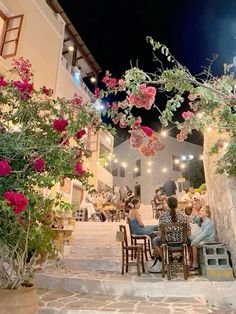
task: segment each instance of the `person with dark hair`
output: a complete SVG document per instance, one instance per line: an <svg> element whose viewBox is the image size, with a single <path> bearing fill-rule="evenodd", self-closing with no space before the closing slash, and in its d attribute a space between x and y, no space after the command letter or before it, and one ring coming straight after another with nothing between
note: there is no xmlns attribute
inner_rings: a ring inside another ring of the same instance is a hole
<svg viewBox="0 0 236 314"><path fill-rule="evenodd" d="M187 236L190 236L191 232L190 224L188 218L184 215L183 214L176 211L178 207L178 200L174 197L170 197L167 199L167 203L168 209L160 215L159 222L159 226L171 223L186 223L187 231ZM159 256L161 261L161 249L160 247L162 243L161 238L162 237L158 236L153 239L153 244L154 254ZM168 239L168 242L178 242L179 236L179 232L173 226L173 229L170 228L168 234L170 235L171 233L171 238Z"/></svg>
<svg viewBox="0 0 236 314"><path fill-rule="evenodd" d="M129 209L130 208L128 216L130 223L131 230L133 234L138 235L151 235L156 229L157 231L157 225L150 225L144 226L144 224L141 218L141 216L138 210L139 210L140 206L140 202L137 198L133 198L128 205Z"/></svg>
<svg viewBox="0 0 236 314"><path fill-rule="evenodd" d="M170 178L164 183L163 187L163 191L166 195L168 197L173 195L177 195L176 194L177 187L175 182L172 177L168 177Z"/></svg>

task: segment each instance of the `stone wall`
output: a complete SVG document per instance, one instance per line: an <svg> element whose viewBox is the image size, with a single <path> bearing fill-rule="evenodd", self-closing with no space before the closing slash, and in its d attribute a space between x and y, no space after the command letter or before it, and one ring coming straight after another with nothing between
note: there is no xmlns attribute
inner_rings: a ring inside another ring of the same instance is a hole
<svg viewBox="0 0 236 314"><path fill-rule="evenodd" d="M220 155L209 156L208 152L213 143L217 140L218 135L213 131L204 133L204 167L207 187L209 204L211 207L213 215L213 219L216 227L218 239L222 242L226 243L228 251L230 252L233 265L234 273L236 275L236 177L231 177L225 174L219 175L215 173L216 167L216 160ZM224 149L222 148L222 154Z"/></svg>

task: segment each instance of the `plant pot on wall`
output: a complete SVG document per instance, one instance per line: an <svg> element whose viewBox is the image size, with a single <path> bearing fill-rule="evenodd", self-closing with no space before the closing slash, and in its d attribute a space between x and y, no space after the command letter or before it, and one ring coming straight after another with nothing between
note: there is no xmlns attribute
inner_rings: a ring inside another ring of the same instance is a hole
<svg viewBox="0 0 236 314"><path fill-rule="evenodd" d="M22 285L20 288L16 289L0 289L0 313L3 314L37 314L37 308L38 310L36 289L34 285L29 284L25 285Z"/></svg>

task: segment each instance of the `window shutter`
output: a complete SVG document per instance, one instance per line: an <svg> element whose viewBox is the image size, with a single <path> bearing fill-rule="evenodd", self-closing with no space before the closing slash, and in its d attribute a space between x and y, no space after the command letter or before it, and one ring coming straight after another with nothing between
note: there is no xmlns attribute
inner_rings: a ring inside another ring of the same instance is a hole
<svg viewBox="0 0 236 314"><path fill-rule="evenodd" d="M14 57L16 54L20 35L23 19L23 15L19 15L15 16L12 16L7 18L6 23L6 27L1 48L1 54L3 58L5 58Z"/></svg>

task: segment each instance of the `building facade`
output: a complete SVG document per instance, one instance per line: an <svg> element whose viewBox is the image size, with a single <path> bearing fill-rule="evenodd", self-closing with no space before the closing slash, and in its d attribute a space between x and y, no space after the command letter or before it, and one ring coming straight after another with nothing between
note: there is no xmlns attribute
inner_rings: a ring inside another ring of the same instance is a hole
<svg viewBox="0 0 236 314"><path fill-rule="evenodd" d="M148 158L140 154L138 150L134 150L130 148L129 140L126 141L114 148L115 157L112 163L112 170L114 181L114 185L120 187L122 193L124 185L128 185L134 192L135 196L140 198L143 203L148 204L152 200L155 193L155 189L163 186L164 182L171 176L176 182L179 190L181 191L182 187L182 183L179 182L183 172L187 173L186 182L185 181L186 186L190 186L191 177L189 179L188 176L189 166L195 163L201 163L200 158L204 149L200 146L187 142L180 143L174 138L167 136L164 141L166 145L166 149L164 151L158 152L156 156L150 157Z"/></svg>
<svg viewBox="0 0 236 314"><path fill-rule="evenodd" d="M0 0L0 31L1 35L0 48L0 73L6 76L10 75L7 71L11 68L12 59L22 57L29 59L32 64L32 71L34 75L34 86L37 90L43 86L54 89L54 97L61 97L72 98L75 92L82 97L85 102L93 100L93 95L86 85L83 80L85 77L96 78L101 69L90 52L60 5L56 0ZM93 130L87 130L87 143L88 147L92 152L92 158L85 160L85 165L93 175L90 182L97 188L101 183L111 188L113 187L112 175L106 170L98 164L99 157L105 145L107 151L111 152L113 148L113 138L110 134L102 132L96 132ZM66 200L70 202L80 202L82 196L83 190L79 181L71 181L66 179L63 186L57 184L53 190L62 192Z"/></svg>

